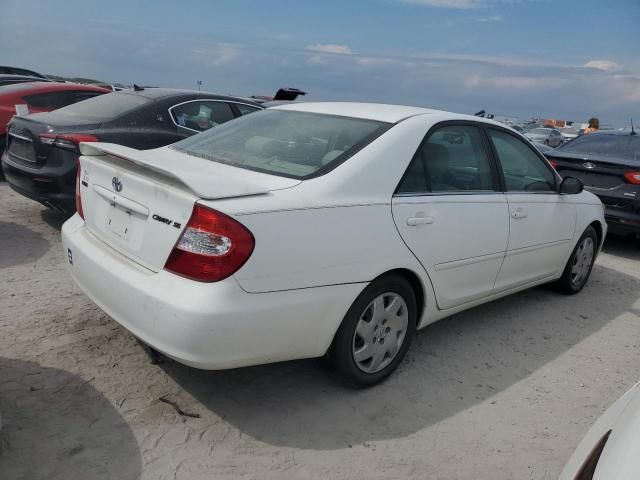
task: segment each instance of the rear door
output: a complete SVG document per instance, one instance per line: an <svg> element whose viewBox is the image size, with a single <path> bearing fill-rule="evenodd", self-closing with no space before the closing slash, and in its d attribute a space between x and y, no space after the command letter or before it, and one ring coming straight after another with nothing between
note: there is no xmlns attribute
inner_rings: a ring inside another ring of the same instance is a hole
<svg viewBox="0 0 640 480"><path fill-rule="evenodd" d="M179 138L186 138L195 134L209 129L215 126L226 122L235 118L234 112L228 102L208 99L203 99L199 100L192 100L175 105L169 109L170 115L177 128Z"/></svg>
<svg viewBox="0 0 640 480"><path fill-rule="evenodd" d="M394 220L402 238L427 271L433 283L439 309L447 309L490 295L506 251L509 232L508 210L505 195L500 191L496 167L489 153L481 127L468 122L445 122L432 127L417 151L393 198L392 209Z"/></svg>
<svg viewBox="0 0 640 480"><path fill-rule="evenodd" d="M571 196L558 194L559 179L547 161L530 145L509 131L492 127L487 130L496 156L501 167L509 210L509 242L504 262L496 283L496 290L503 290L539 280L554 275L563 269L565 259L572 244L576 221L576 208Z"/></svg>

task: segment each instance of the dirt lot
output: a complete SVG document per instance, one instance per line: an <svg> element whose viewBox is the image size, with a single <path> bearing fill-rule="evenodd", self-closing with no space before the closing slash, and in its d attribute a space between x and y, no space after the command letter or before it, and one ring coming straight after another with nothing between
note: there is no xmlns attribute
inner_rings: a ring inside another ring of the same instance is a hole
<svg viewBox="0 0 640 480"><path fill-rule="evenodd" d="M89 301L66 275L58 235L63 218L13 193L4 183L0 183L0 410L0 479L75 479L307 479L314 478L383 479L420 478L439 479L554 479L591 422L615 399L640 378L640 245L613 237L598 260L590 282L582 294L566 298L541 287L446 319L421 331L400 370L382 386L364 391L344 390L312 360L221 372L201 372L168 361L154 366L133 338ZM158 401L162 397L175 402L185 412L201 415L198 419L179 415L171 405Z"/></svg>

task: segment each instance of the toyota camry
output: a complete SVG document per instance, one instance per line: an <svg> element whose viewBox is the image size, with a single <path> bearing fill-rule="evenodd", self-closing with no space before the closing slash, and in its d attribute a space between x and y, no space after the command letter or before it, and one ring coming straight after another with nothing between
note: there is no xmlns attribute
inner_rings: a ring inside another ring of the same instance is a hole
<svg viewBox="0 0 640 480"><path fill-rule="evenodd" d="M550 281L559 291L573 295L583 289L606 234L602 203L574 178L561 178L537 149L519 133L490 120L416 107L351 103L304 103L274 107L240 118L167 147L143 151L107 143L81 143L76 188L77 213L65 223L62 232L65 261L73 278L93 301L140 340L178 362L204 369L221 369L311 357L325 357L347 383L360 387L372 385L387 377L403 359L417 329L462 310Z"/></svg>

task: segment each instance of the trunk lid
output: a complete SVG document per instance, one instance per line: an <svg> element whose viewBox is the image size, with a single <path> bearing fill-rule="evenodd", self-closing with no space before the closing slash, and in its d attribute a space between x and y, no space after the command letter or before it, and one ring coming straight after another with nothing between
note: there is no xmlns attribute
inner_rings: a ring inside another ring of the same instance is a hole
<svg viewBox="0 0 640 480"><path fill-rule="evenodd" d="M34 114L23 117L17 116L12 119L7 132L7 152L15 162L34 168L40 168L45 165L55 147L41 141L40 134L88 132L94 130L100 126L99 124L79 124L75 122L63 125L51 121L50 112L41 114Z"/></svg>
<svg viewBox="0 0 640 480"><path fill-rule="evenodd" d="M586 187L596 189L609 190L617 188L628 183L624 176L626 172L634 170L640 170L640 162L623 158L617 159L608 159L604 160L600 158L587 155L564 154L554 151L546 154L547 157L557 162L556 169L561 176L572 176L580 179Z"/></svg>
<svg viewBox="0 0 640 480"><path fill-rule="evenodd" d="M80 187L85 223L91 232L114 249L132 260L153 271L161 270L191 216L194 204L201 199L209 200L267 194L271 191L298 185L300 181L246 170L195 157L164 147L158 149L142 151L112 144L96 143L81 143L81 183Z"/></svg>

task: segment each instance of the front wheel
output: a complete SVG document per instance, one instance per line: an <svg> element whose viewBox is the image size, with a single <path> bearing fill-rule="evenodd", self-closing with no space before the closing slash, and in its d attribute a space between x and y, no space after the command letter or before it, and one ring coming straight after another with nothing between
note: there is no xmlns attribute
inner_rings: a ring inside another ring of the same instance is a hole
<svg viewBox="0 0 640 480"><path fill-rule="evenodd" d="M574 294L580 292L586 283L590 275L595 260L598 244L598 238L595 229L590 225L582 235L572 253L566 265L561 278L555 284L556 289L561 292L567 294Z"/></svg>
<svg viewBox="0 0 640 480"><path fill-rule="evenodd" d="M341 379L349 385L358 388L371 386L380 382L393 372L404 357L415 332L417 320L417 308L415 294L409 282L399 275L389 275L376 280L366 287L354 302L347 313L334 339L330 356Z"/></svg>

